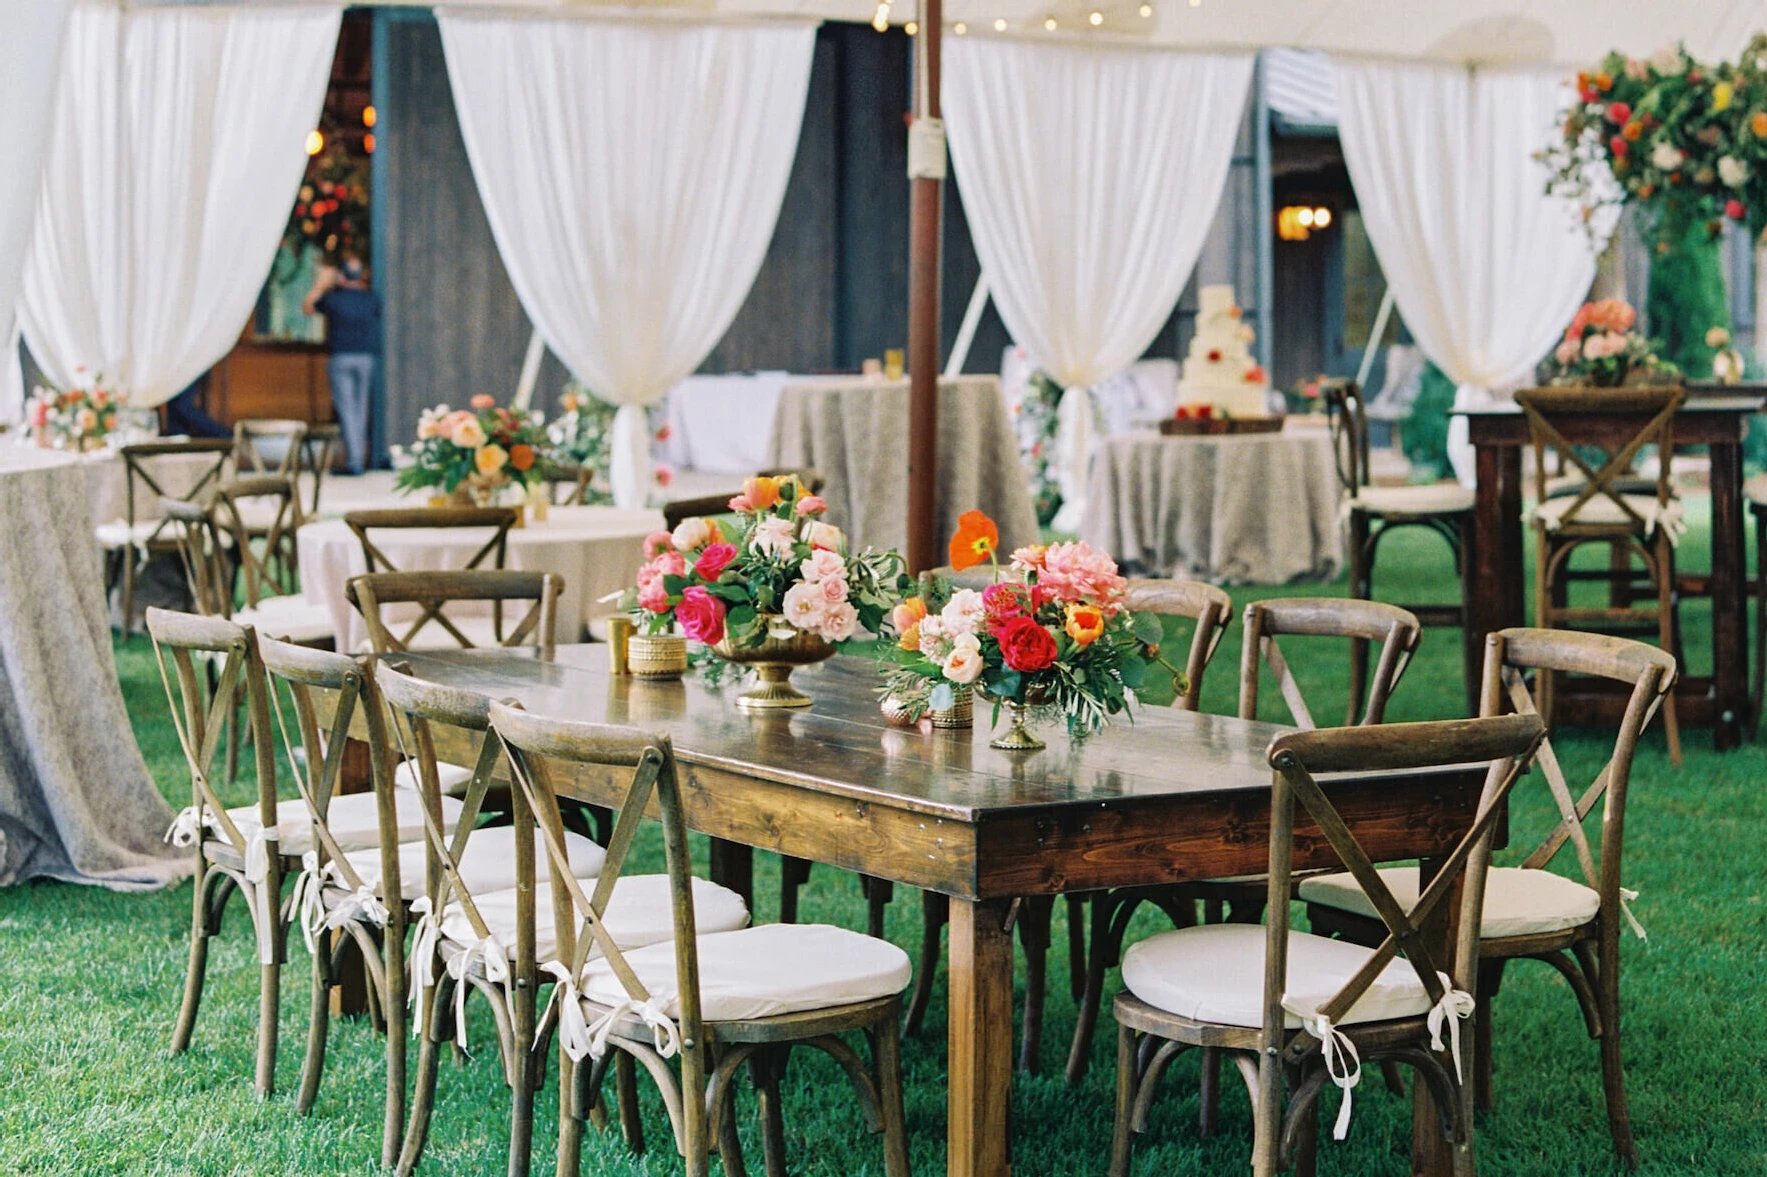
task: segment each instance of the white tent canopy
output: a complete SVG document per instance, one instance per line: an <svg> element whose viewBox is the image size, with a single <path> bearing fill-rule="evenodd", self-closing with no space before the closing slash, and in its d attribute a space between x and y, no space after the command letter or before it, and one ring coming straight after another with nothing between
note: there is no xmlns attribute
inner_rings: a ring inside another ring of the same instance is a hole
<svg viewBox="0 0 1767 1177"><path fill-rule="evenodd" d="M971 35L992 35L996 20L1007 21L1007 35L1061 36L1066 31L1197 50L1225 50L1285 46L1349 55L1462 63L1540 63L1579 69L1615 48L1641 55L1680 40L1696 58L1734 58L1767 17L1759 0L1464 0L1453 4L1398 0L1259 0L1254 5L1221 0L1150 0L1152 16L1141 17L1137 0L947 0L943 14L948 28L963 22ZM393 0L415 6L633 16L693 20L785 17L866 22L874 17L878 0L694 0L633 4L608 4L571 0L472 0L470 4L444 5ZM896 0L889 15L897 24L916 17L914 0ZM214 0L128 0L127 7L149 7ZM1104 17L1095 30L1087 19L1095 10ZM1044 29L1051 17L1058 23L1054 34ZM255 4L278 4L284 0L245 0Z"/></svg>

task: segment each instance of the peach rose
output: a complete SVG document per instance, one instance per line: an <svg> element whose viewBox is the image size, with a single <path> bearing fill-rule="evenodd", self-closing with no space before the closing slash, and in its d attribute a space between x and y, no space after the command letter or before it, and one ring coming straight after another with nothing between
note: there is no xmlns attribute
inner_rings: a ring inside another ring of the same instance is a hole
<svg viewBox="0 0 1767 1177"><path fill-rule="evenodd" d="M451 429L449 439L459 448L477 449L486 443L486 435L482 427L476 419L467 414L458 419Z"/></svg>
<svg viewBox="0 0 1767 1177"><path fill-rule="evenodd" d="M806 529L804 539L814 547L838 552L845 546L845 536L839 528L818 520L810 523Z"/></svg>
<svg viewBox="0 0 1767 1177"><path fill-rule="evenodd" d="M474 456L475 466L481 474L489 475L501 470L508 458L508 452L498 445L494 443L485 445L478 449Z"/></svg>
<svg viewBox="0 0 1767 1177"><path fill-rule="evenodd" d="M493 396L481 393L471 397L469 403L472 408L476 410L488 409L494 406L495 400Z"/></svg>
<svg viewBox="0 0 1767 1177"><path fill-rule="evenodd" d="M975 682L984 667L984 660L980 650L979 640L974 634L964 634L954 639L951 652L943 664L942 670L946 678L958 684L966 685Z"/></svg>
<svg viewBox="0 0 1767 1177"><path fill-rule="evenodd" d="M827 509L827 504L824 498L814 495L806 495L798 500L795 506L796 513L801 516L823 514Z"/></svg>

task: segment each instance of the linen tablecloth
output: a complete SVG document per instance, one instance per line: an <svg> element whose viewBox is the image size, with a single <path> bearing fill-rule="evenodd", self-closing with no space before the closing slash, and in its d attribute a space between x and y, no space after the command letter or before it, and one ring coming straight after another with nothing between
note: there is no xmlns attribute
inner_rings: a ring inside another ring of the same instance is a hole
<svg viewBox="0 0 1767 1177"><path fill-rule="evenodd" d="M565 582L558 607L558 642L577 642L591 619L610 615L616 608L598 599L632 584L642 563L642 537L663 527L663 516L659 510L591 506L551 508L547 521L529 520L525 526L510 531L506 562L507 568L556 573ZM306 524L296 534L304 597L330 610L340 650L356 650L367 637L366 627L344 595L348 580L367 571L358 539L340 518ZM374 543L401 571L458 569L477 552L491 533L486 529L403 529L372 532ZM450 615L467 612L451 605Z"/></svg>
<svg viewBox="0 0 1767 1177"><path fill-rule="evenodd" d="M135 740L123 699L111 643L98 548L89 508L87 466L77 456L0 446L0 886L40 877L132 890L165 886L191 873L191 857L162 842L174 813L155 786Z"/></svg>
<svg viewBox="0 0 1767 1177"><path fill-rule="evenodd" d="M1340 490L1329 433L1322 429L1290 428L1279 433L1175 438L1153 434L1109 437L1094 457L1080 536L1135 571L1158 576L1184 575L1220 583L1280 584L1301 578L1332 579L1344 561L1340 513Z"/></svg>
<svg viewBox="0 0 1767 1177"><path fill-rule="evenodd" d="M847 532L854 547L904 548L907 536L908 384L859 377L793 381L784 388L776 415L768 466L813 468L825 476L829 521ZM1038 541L1038 526L1011 421L995 376L976 376L940 380L937 521L941 539L956 531L958 516L969 509L981 509L998 523L1003 551Z"/></svg>
<svg viewBox="0 0 1767 1177"><path fill-rule="evenodd" d="M661 445L662 456L675 467L710 473L750 475L767 466L772 424L783 387L794 378L782 370L741 374L689 376L667 393L667 436Z"/></svg>
<svg viewBox="0 0 1767 1177"><path fill-rule="evenodd" d="M127 466L120 454L106 450L83 455L79 459L85 468L87 491L92 517L96 525L127 518ZM146 464L165 491L175 497L189 493L196 484L215 465L215 454L166 454L149 459ZM136 522L158 519L161 514L159 501L147 487L140 487L138 491L146 496L136 503ZM216 484L211 480L205 490L212 491Z"/></svg>

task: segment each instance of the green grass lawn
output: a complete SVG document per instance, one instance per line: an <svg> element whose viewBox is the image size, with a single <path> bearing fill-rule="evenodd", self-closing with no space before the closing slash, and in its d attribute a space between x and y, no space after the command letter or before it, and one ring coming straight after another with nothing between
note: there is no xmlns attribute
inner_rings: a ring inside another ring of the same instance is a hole
<svg viewBox="0 0 1767 1177"><path fill-rule="evenodd" d="M304 1037L308 987L305 951L294 936L284 992L277 1094L261 1104L251 1094L256 968L250 929L237 903L211 956L207 992L192 1051L176 1060L165 1053L186 963L190 885L147 896L47 883L0 890L0 1171L9 1174L361 1174L376 1171L382 1091L380 1044L365 1020L335 1023L327 1079L313 1116L296 1117L291 1099ZM1757 747L1717 756L1706 733L1688 733L1686 768L1669 768L1659 727L1650 732L1634 773L1626 882L1643 893L1635 907L1651 938L1622 947L1625 1039L1633 1119L1647 1174L1767 1174L1767 1068L1756 1045L1767 1010L1767 895L1764 890L1767 754ZM1614 1172L1600 1093L1598 1059L1566 984L1545 966L1522 964L1509 974L1497 1005L1497 1111L1479 1123L1480 1172L1514 1177ZM1056 928L1045 1036L1045 1073L1015 1085L1015 1172L1024 1177L1104 1172L1113 1094L1114 1042L1110 1024L1101 1027L1088 1080L1072 1090L1058 1077L1073 1023L1063 929ZM425 1172L486 1175L503 1169L506 1099L483 1011L473 1022L474 1057L461 1067L444 1064ZM794 1058L784 1097L792 1172L837 1177L883 1172L879 1141L866 1135L834 1065L808 1051ZM1136 1153L1137 1174L1239 1174L1249 1165L1249 1108L1238 1083L1226 1082L1221 1135L1206 1143L1195 1136L1195 1062L1179 1060ZM1349 1141L1320 1147L1323 1173L1400 1174L1408 1167L1409 1103L1388 1096L1372 1072L1359 1090ZM907 1043L908 1119L915 1172L943 1172L945 1016L941 983L924 1035ZM136 732L159 786L177 807L189 788L144 639L117 644L118 663ZM1392 721L1463 715L1458 634L1432 629L1393 701ZM1376 592L1450 600L1452 575L1440 543L1424 536L1392 541ZM1289 655L1321 718L1342 714L1344 649L1328 641L1311 650L1296 642ZM865 914L855 878L821 867L803 894L803 918L862 928ZM618 1177L679 1171L667 1146L633 1158L613 1134L589 1137L584 1171ZM1605 756L1599 733L1564 732L1558 744L1572 778L1587 782ZM1239 630L1233 627L1205 689L1206 709L1232 711ZM1532 844L1552 821L1543 793L1524 784L1512 823L1515 845ZM890 936L913 953L921 924L917 897L899 892L887 922ZM1696 603L1684 611L1693 670L1706 670L1710 612ZM757 918L776 914L777 861L765 855L757 865ZM550 1171L555 1104L548 1089L536 1134L536 1171ZM1262 596L1340 594L1343 585L1235 589L1239 604ZM649 1138L666 1140L660 1100L645 1092ZM1704 534L1696 530L1681 547L1688 566L1704 565ZM743 1136L752 1167L761 1165L745 1094ZM1144 913L1138 934L1159 930L1160 920Z"/></svg>

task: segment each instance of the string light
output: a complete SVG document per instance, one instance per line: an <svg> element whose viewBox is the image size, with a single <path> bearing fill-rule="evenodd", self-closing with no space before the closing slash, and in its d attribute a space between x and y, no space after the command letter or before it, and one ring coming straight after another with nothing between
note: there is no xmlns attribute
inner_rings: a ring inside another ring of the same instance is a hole
<svg viewBox="0 0 1767 1177"><path fill-rule="evenodd" d="M909 21L903 27L906 34L911 37L917 35L918 31L918 23L914 21Z"/></svg>
<svg viewBox="0 0 1767 1177"><path fill-rule="evenodd" d="M1154 11L1152 5L1148 3L1144 3L1140 5L1139 14L1142 18L1151 18Z"/></svg>
<svg viewBox="0 0 1767 1177"><path fill-rule="evenodd" d="M1055 17L1049 17L1044 21L1044 26L1047 31L1055 31L1058 26Z"/></svg>
<svg viewBox="0 0 1767 1177"><path fill-rule="evenodd" d="M1095 10L1089 14L1088 19L1090 24L1095 27L1102 25L1104 19L1104 15L1101 11Z"/></svg>
<svg viewBox="0 0 1767 1177"><path fill-rule="evenodd" d="M376 141L376 137L372 132L364 136L364 148L367 153L371 154L375 151Z"/></svg>
<svg viewBox="0 0 1767 1177"><path fill-rule="evenodd" d="M364 126L371 128L376 125L378 116L376 109L373 105L366 105L362 112L362 121Z"/></svg>
<svg viewBox="0 0 1767 1177"><path fill-rule="evenodd" d="M872 27L879 32L886 32L889 26L890 5L889 0L881 0L876 9L872 21Z"/></svg>
<svg viewBox="0 0 1767 1177"><path fill-rule="evenodd" d="M310 131L305 141L306 153L310 156L317 156L323 149L325 141L322 132L317 129Z"/></svg>
<svg viewBox="0 0 1767 1177"><path fill-rule="evenodd" d="M1193 8L1200 7L1202 0L1189 0L1189 6Z"/></svg>
<svg viewBox="0 0 1767 1177"><path fill-rule="evenodd" d="M993 28L997 32L1005 32L1008 26L1008 22L1002 18L997 18L994 22Z"/></svg>
<svg viewBox="0 0 1767 1177"><path fill-rule="evenodd" d="M958 36L963 36L967 34L968 29L966 24L962 22L957 22L954 26L953 32Z"/></svg>

